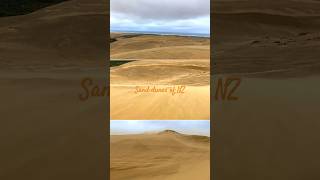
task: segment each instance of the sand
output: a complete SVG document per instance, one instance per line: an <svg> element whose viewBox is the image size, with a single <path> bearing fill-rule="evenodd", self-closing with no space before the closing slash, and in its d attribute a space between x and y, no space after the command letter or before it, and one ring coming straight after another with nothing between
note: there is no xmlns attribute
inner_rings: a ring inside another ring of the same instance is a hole
<svg viewBox="0 0 320 180"><path fill-rule="evenodd" d="M137 34L115 33L111 33L111 38L114 42L111 43L110 51L112 60L117 59L210 59L210 38L204 37L181 36L169 35L153 35Z"/></svg>
<svg viewBox="0 0 320 180"><path fill-rule="evenodd" d="M214 159L216 179L232 180L237 179L253 180L260 179L290 179L295 180L320 178L318 167L319 157L319 96L319 36L319 2L297 0L265 1L244 0L234 1L220 0L213 3L212 25L214 32L213 60L216 65L212 72L225 76L239 76L243 78L243 82L236 93L240 99L236 102L214 102L214 115L212 119L217 124ZM71 1L43 9L28 15L0 19L0 53L1 119L1 160L0 179L45 179L49 180L64 179L106 179L107 150L106 146L106 98L92 98L84 103L79 101L77 95L82 92L80 84L83 77L93 77L96 84L105 84L106 30L108 21L105 17L106 13L104 6L106 2L95 0L71 0ZM182 175L197 174L192 171L183 171Z"/></svg>
<svg viewBox="0 0 320 180"><path fill-rule="evenodd" d="M295 77L315 75L319 74L319 62L320 52L314 50L319 48L320 42L320 35L319 31L320 27L319 19L320 13L320 3L316 1L297 1L283 0L275 2L247 0L239 0L235 1L217 1L212 8L212 23L214 38L214 42L212 48L212 53L215 66L213 70L214 74L232 74L255 77L259 76L268 77L272 76L281 77Z"/></svg>
<svg viewBox="0 0 320 180"><path fill-rule="evenodd" d="M320 149L318 141L320 124L318 120L320 115L318 108L320 104L319 86L320 78L320 53L316 49L320 48L319 34L320 26L319 19L320 5L319 1L293 1L289 0L271 1L238 0L234 1L222 0L215 2L212 6L212 22L214 34L213 59L215 76L211 79L231 77L242 78L242 83L234 94L239 97L239 101L213 101L212 123L216 124L214 149L215 179L232 180L237 179L242 180L271 179L277 180L290 179L294 180L305 179L320 179L320 174L316 167L320 159L318 153Z"/></svg>
<svg viewBox="0 0 320 180"><path fill-rule="evenodd" d="M115 120L120 119L144 119L148 120L153 119L201 119L206 120L210 118L210 88L209 84L210 80L210 64L208 60L172 60L140 60L132 62L116 67L111 68L110 75L111 76L110 87L111 119ZM160 91L151 91L155 89Z"/></svg>
<svg viewBox="0 0 320 180"><path fill-rule="evenodd" d="M210 138L205 136L189 135L180 134L174 131L167 130L159 133L150 133L131 135L111 135L111 151L111 179L114 180L130 179L135 180L182 180L191 180L195 179L208 180L210 179Z"/></svg>
<svg viewBox="0 0 320 180"><path fill-rule="evenodd" d="M38 180L75 179L79 180L98 179L107 179L106 169L108 164L107 143L107 97L91 98L84 102L79 100L78 95L84 92L80 84L83 78L91 77L96 85L106 85L105 61L106 53L107 25L106 2L98 0L72 0L67 2L48 7L27 15L12 17L0 18L0 76L1 122L0 139L2 143L0 152L0 179L29 179Z"/></svg>
<svg viewBox="0 0 320 180"><path fill-rule="evenodd" d="M242 82L235 95L239 97L239 101L215 101L213 110L214 116L213 120L216 124L215 135L216 139L214 152L215 172L215 178L231 180L236 178L241 180L268 179L311 179L320 177L320 175L316 167L320 159L318 153L320 149L318 141L320 124L318 118L320 114L318 108L320 104L319 85L320 79L319 75L314 77L308 77L281 79L243 78Z"/></svg>
<svg viewBox="0 0 320 180"><path fill-rule="evenodd" d="M128 34L120 33L111 33L111 38L114 39L111 45L111 61L126 60L134 60L134 61L118 66L110 68L110 87L111 119L115 120L124 119L132 119L136 120L143 119L147 120L156 119L179 119L183 120L190 119L200 119L205 120L210 119L210 59L210 38L163 35ZM170 89L174 88L179 89L180 87L184 89L182 93L171 93ZM166 89L165 92L151 92L152 88L157 89ZM134 93L140 89L147 89L151 90L139 93Z"/></svg>

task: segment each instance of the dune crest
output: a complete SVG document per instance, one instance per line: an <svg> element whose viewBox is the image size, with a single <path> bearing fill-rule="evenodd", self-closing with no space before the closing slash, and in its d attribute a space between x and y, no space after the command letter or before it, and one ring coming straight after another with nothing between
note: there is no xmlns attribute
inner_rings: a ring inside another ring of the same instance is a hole
<svg viewBox="0 0 320 180"><path fill-rule="evenodd" d="M154 180L161 179L165 180L178 179L195 180L193 179L209 180L210 172L210 142L204 143L201 140L193 137L203 137L210 138L205 136L186 135L172 130L166 130L153 134L120 135L111 136L111 179L114 180L130 179L135 180Z"/></svg>
<svg viewBox="0 0 320 180"><path fill-rule="evenodd" d="M177 131L167 129L167 130L162 131L158 133L158 134L162 135L160 134L171 135L182 135L182 134L177 132Z"/></svg>
<svg viewBox="0 0 320 180"><path fill-rule="evenodd" d="M175 36L173 35L153 35L137 34L115 33L111 33L111 59L210 59L210 38L206 37Z"/></svg>

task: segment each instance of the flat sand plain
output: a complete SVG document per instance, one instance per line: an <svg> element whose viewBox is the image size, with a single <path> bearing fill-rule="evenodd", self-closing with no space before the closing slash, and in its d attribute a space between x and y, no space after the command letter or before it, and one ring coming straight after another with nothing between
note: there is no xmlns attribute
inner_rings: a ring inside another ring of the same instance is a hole
<svg viewBox="0 0 320 180"><path fill-rule="evenodd" d="M206 180L210 180L210 138L205 136L189 135L181 134L171 130L167 130L157 133L150 133L130 135L111 135L111 151L111 180L125 180L129 179L136 180L192 180L197 179Z"/></svg>

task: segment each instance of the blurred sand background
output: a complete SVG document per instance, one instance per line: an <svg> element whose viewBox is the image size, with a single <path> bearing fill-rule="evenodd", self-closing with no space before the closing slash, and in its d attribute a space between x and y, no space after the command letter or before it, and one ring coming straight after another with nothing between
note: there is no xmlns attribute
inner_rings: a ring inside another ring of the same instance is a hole
<svg viewBox="0 0 320 180"><path fill-rule="evenodd" d="M110 86L111 119L115 120L124 119L169 119L201 119L205 120L210 119L210 38L202 37L181 36L169 35L136 34L118 33L111 33L111 63L122 60L130 60L132 61L118 66L111 67L110 74ZM173 96L171 93L135 93L137 86L142 87L150 86L158 88L163 88L182 85L186 87L184 93L177 94Z"/></svg>
<svg viewBox="0 0 320 180"><path fill-rule="evenodd" d="M213 58L213 79L216 85L217 79L229 77L242 77L242 82L234 95L239 97L239 101L213 101L213 120L216 125L215 134L213 163L215 168L214 179L232 180L236 179L241 180L271 179L276 180L289 179L293 180L308 179L320 179L320 174L317 169L320 158L318 154L320 147L318 138L320 125L318 108L320 104L319 85L320 79L319 75L320 69L320 1L286 0L273 1L237 0L233 1L219 0L211 4L212 8Z"/></svg>
<svg viewBox="0 0 320 180"><path fill-rule="evenodd" d="M110 149L111 157L111 180L125 180L129 179L136 180L191 180L197 179L206 180L210 180L210 138L206 136L192 135L186 135L170 130L167 130L156 133L133 134L123 135L111 135Z"/></svg>
<svg viewBox="0 0 320 180"><path fill-rule="evenodd" d="M81 102L77 96L84 91L80 84L83 78L91 77L96 85L102 86L106 84L106 69L108 20L107 15L107 1L99 0L72 0L47 7L26 15L7 17L0 17L0 81L1 91L0 95L1 103L0 113L1 124L0 139L2 143L0 153L0 179L12 180L21 179L43 180L72 179L83 180L94 179L107 179L106 168L108 164L107 134L107 97L91 98L85 102Z"/></svg>

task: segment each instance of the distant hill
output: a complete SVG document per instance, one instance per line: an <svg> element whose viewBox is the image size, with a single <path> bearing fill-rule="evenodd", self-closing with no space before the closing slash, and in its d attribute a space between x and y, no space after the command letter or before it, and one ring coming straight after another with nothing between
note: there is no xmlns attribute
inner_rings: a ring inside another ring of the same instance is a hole
<svg viewBox="0 0 320 180"><path fill-rule="evenodd" d="M1 0L0 5L0 17L12 16L21 15L27 14L35 11L42 8L52 5L62 2L66 1L68 0Z"/></svg>

